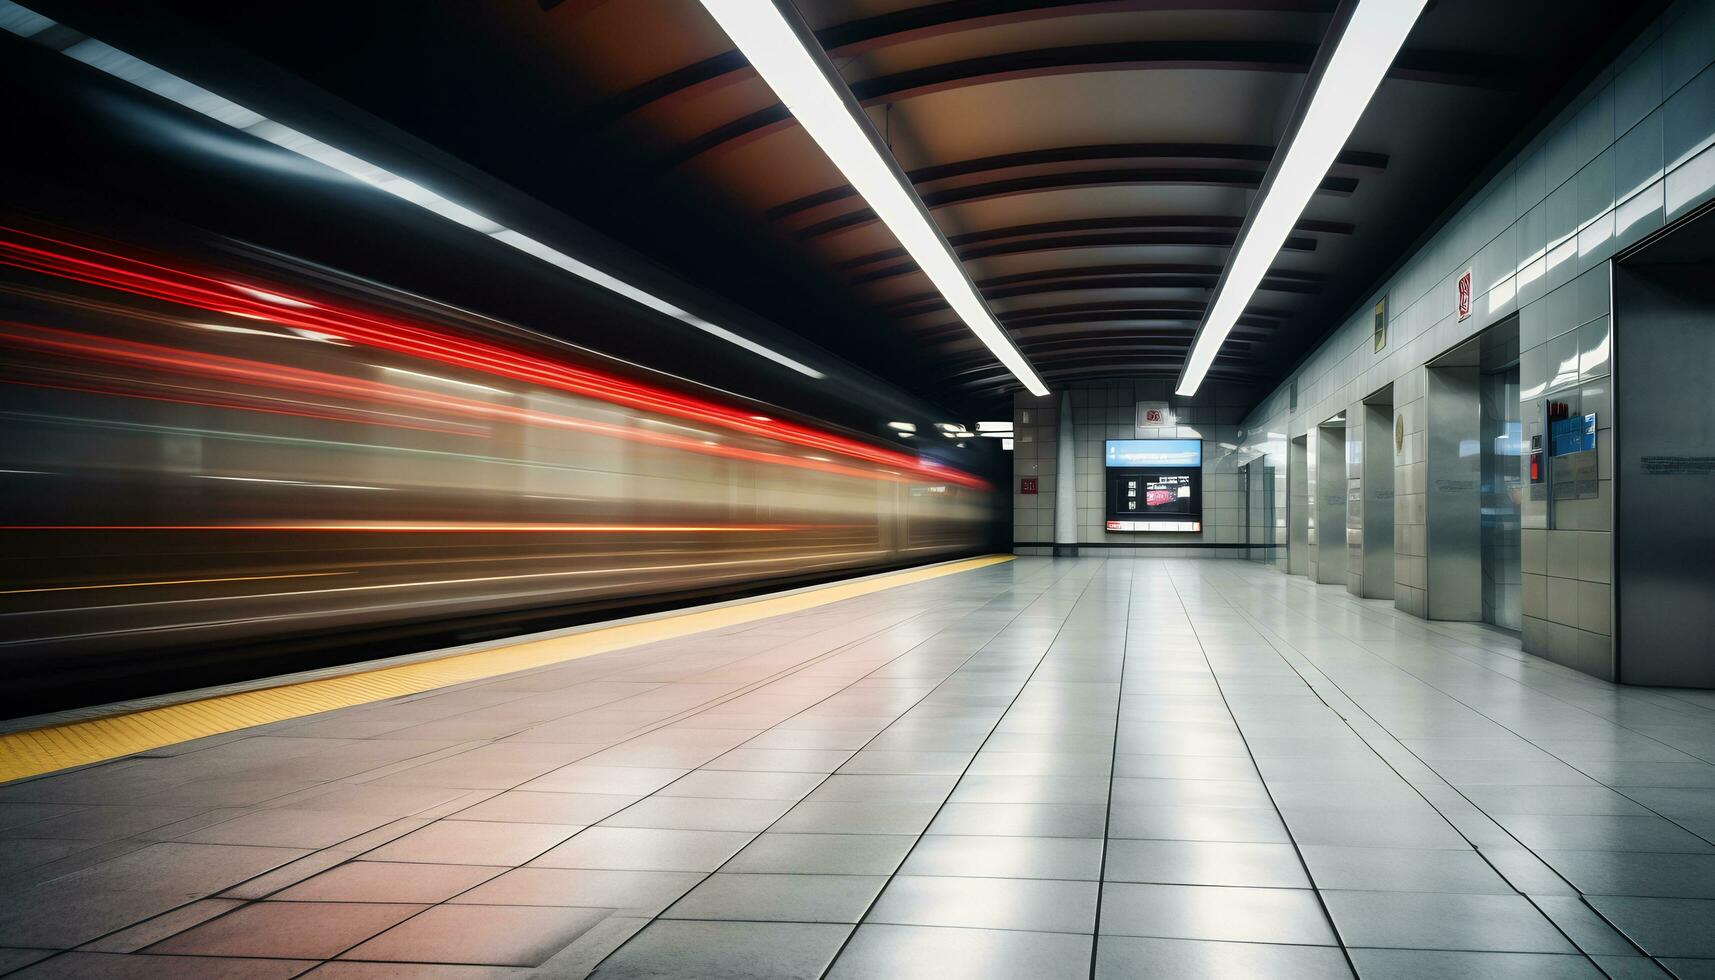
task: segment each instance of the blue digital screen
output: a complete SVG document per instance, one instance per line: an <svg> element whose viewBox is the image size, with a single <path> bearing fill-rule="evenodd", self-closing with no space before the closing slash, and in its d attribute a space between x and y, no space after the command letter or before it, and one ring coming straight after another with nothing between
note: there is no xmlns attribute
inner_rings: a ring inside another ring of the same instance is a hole
<svg viewBox="0 0 1715 980"><path fill-rule="evenodd" d="M1584 416L1558 420L1551 423L1551 454L1556 456L1595 449L1596 437L1596 416L1592 413Z"/></svg>
<svg viewBox="0 0 1715 980"><path fill-rule="evenodd" d="M1111 468L1158 467L1200 467L1202 441L1191 439L1152 439L1148 440L1110 440L1106 441L1105 466Z"/></svg>

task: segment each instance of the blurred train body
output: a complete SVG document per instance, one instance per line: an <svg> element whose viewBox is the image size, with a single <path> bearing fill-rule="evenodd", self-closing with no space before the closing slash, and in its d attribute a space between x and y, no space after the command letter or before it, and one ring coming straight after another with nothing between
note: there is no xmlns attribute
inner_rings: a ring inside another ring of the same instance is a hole
<svg viewBox="0 0 1715 980"><path fill-rule="evenodd" d="M161 669L195 665L203 677L170 677L180 687L244 674L244 653L260 644L301 650L400 633L519 629L494 623L562 622L573 614L969 554L992 516L993 492L982 479L892 446L579 362L543 340L403 295L391 309L371 285L358 301L305 287L7 228L0 231L3 290L0 469L8 575L0 602L12 714L64 700L67 686L119 681L161 687Z"/></svg>
<svg viewBox="0 0 1715 980"><path fill-rule="evenodd" d="M938 411L809 347L797 337L422 146L408 146L281 80L259 89L239 70L222 79L262 108L283 107L321 138L355 146L524 229L736 330L751 348L652 311L388 192L56 51L0 33L0 83L19 93L11 128L32 150L0 157L0 551L0 716L13 717L432 649L992 550L1003 504L988 479L1010 465L989 439L960 451L932 430ZM819 362L809 376L756 353L762 344ZM925 438L901 439L886 424L915 418ZM156 70L131 61L125 79Z"/></svg>

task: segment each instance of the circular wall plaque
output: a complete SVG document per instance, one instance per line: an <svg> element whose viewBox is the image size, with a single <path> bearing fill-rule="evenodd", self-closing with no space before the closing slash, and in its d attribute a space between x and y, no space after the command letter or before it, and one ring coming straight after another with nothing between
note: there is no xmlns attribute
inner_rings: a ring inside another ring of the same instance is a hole
<svg viewBox="0 0 1715 980"><path fill-rule="evenodd" d="M1403 415L1396 415L1396 420L1394 430L1394 439L1396 450L1396 455L1402 451L1405 432Z"/></svg>

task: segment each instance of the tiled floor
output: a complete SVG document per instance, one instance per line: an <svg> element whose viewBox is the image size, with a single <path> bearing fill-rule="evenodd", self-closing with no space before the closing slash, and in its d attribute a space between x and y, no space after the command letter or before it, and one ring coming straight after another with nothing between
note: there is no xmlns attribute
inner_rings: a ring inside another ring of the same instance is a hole
<svg viewBox="0 0 1715 980"><path fill-rule="evenodd" d="M0 789L0 971L27 977L600 977L1074 978L1167 977L1715 977L1715 693L1618 688L1520 654L1516 640L1478 626L1428 622L1242 561L1021 560L718 632L220 737Z"/></svg>

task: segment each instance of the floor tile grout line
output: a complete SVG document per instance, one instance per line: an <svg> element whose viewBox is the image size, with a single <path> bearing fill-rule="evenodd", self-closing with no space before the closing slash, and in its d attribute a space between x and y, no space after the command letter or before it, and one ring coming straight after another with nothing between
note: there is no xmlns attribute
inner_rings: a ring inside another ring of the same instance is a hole
<svg viewBox="0 0 1715 980"><path fill-rule="evenodd" d="M1566 930L1557 920L1546 912L1531 894L1522 890L1496 866L1482 848L1477 846L1452 820L1388 759L1374 748L1363 734L1357 730L1338 708L1328 703L1325 697L1303 676L1303 672L1290 660L1282 656L1282 660L1306 681L1306 685L1317 698L1344 723L1347 727L1371 752L1379 760L1427 804L1455 834L1519 896L1523 898L1576 950L1600 970L1602 966ZM1526 844L1486 811L1469 799L1462 790L1448 781L1413 750L1407 746L1324 670L1294 645L1280 637L1282 643L1295 654L1304 659L1306 663L1347 701L1393 740L1401 749L1426 767L1442 784L1458 795L1531 855L1576 893L1585 907L1600 915L1599 911L1590 906L1584 893L1558 870L1540 857L1533 848ZM1242 608L1233 606L1280 656L1275 640L1276 632L1244 612ZM1632 945L1640 955L1655 960L1645 950L1604 916L1600 917L1624 940ZM1221 592L1220 585L1216 584L1217 593ZM1231 602L1223 594L1223 601ZM1464 704L1453 698L1456 703Z"/></svg>
<svg viewBox="0 0 1715 980"><path fill-rule="evenodd" d="M1653 741L1690 756L1691 754L1613 719L1599 714L1580 704L1568 700L1563 696L1523 682L1520 678L1497 670L1492 666L1449 649L1443 651L1474 667L1491 673L1519 687L1533 695L1543 697L1590 716L1599 722ZM1531 668L1548 669L1553 668L1567 673L1556 675L1557 679L1596 684L1607 683L1624 693L1625 689L1578 672L1566 667L1521 651L1520 659L1512 661ZM1312 619L1317 628L1329 630L1380 661L1410 674L1405 668L1372 650L1340 625L1324 626ZM1367 619L1395 625L1406 621L1393 617L1377 617L1372 615L1376 610L1359 597L1351 597L1351 602L1345 605ZM1474 645L1438 627L1437 621L1423 620L1407 623L1424 632L1458 641L1467 646ZM1305 582L1300 591L1313 597L1320 597L1324 583ZM1289 615L1304 615L1291 610L1285 603L1276 601L1275 605L1286 607ZM1655 695L1655 689L1645 689L1636 693ZM1706 764L1715 765L1715 761L1691 756ZM1341 589L1337 584L1327 583L1328 588Z"/></svg>
<svg viewBox="0 0 1715 980"><path fill-rule="evenodd" d="M1125 672L1130 657L1129 636L1131 628L1131 616L1137 585L1137 568L1133 566L1127 568L1125 622L1119 645L1120 670L1115 692L1114 729L1109 761L1107 798L1104 813L1101 862L1099 862L1092 943L1088 976L1089 980L1096 980L1101 947L1102 904L1107 882L1107 864L1110 847L1114 796L1114 781L1116 777L1118 750L1125 700ZM1105 565L1102 575L1109 569Z"/></svg>
<svg viewBox="0 0 1715 980"><path fill-rule="evenodd" d="M1648 810L1651 814L1669 822L1683 830L1710 843L1715 845L1715 840L1711 840L1706 835L1685 827L1673 818L1634 798L1625 792L1625 788L1613 786L1585 772L1577 763L1566 760L1552 751L1536 744L1534 740L1512 729L1507 723L1495 718L1483 710L1468 703L1459 697L1447 691L1438 685L1422 677L1413 671L1393 662L1371 650L1360 641L1349 636L1345 638L1366 655L1379 660L1393 669L1397 670L1419 683L1478 715L1515 738L1574 770L1592 781L1644 809ZM1358 704L1345 689L1336 682L1307 654L1277 631L1251 616L1245 614L1247 618L1251 620L1255 628L1281 638L1280 642L1311 665L1350 702ZM1404 744L1403 740L1393 735L1389 729L1366 710L1365 714L1379 727L1388 732L1397 744L1432 771L1435 771L1434 766L1424 759L1414 750ZM1655 739L1647 735L1613 722L1603 721L1619 729L1651 740L1677 751L1684 751ZM1491 814L1469 798L1444 778L1443 782L1467 799L1470 804L1498 825L1501 825ZM1552 695L1545 694L1533 690L1532 693L1540 694L1576 710L1585 711L1578 706L1570 704ZM1592 713L1584 711L1594 717L1601 718ZM1523 842L1519 840L1520 846L1526 846ZM1220 591L1220 584L1215 587Z"/></svg>
<svg viewBox="0 0 1715 980"><path fill-rule="evenodd" d="M894 880L899 877L899 869L904 867L954 795L985 746L1021 696L1051 652L1055 643L1064 630L1066 622L1075 612L1076 607L1100 573L1099 568L1084 581L1078 594L1057 627L1054 634L1043 646L1043 652L1019 686L1005 708L999 714L991 727L949 789L946 795L907 851L874 898L867 904L859 918L821 972L819 976L824 979L829 976ZM1081 569L1081 563L1075 563L1064 575L1056 577L1037 599L1046 596L1058 584ZM948 675L949 679L983 651L979 650ZM1094 927L1092 927L1090 955L1094 956Z"/></svg>
<svg viewBox="0 0 1715 980"><path fill-rule="evenodd" d="M1218 673L1210 660L1199 628L1186 602L1170 567L1166 572L1166 577L1190 624L1193 637L1215 684L1217 692L1233 726L1246 750L1247 757L1291 845L1329 930L1335 940L1350 973L1354 978L1360 976L1345 939L1333 917L1326 900L1302 852L1302 847L1285 818L1257 762L1254 752L1232 707ZM1226 597L1222 596L1222 603L1238 611Z"/></svg>
<svg viewBox="0 0 1715 980"><path fill-rule="evenodd" d="M710 700L697 708L688 712L682 712L654 724L654 726L633 735L629 735L625 738L613 744L616 746L633 739L638 738L670 726L677 720L682 720L686 717L693 717L697 714L722 704L727 703L731 700L749 693L753 693L794 674L799 672L809 667L834 658L840 654L849 650L851 647L880 635L884 634L888 631L896 628L928 614L932 610L929 608L925 608L915 613L887 626L873 631L860 637L856 638L849 642L840 644L838 647L823 654L812 657L793 668L777 672L765 680L748 685L738 691L730 692L730 696ZM518 865L514 866L513 870L517 870L529 866L530 862L538 859L550 851L574 839L592 827L600 825L600 821L584 826L565 839L554 844ZM788 717L794 717L833 697L850 688L850 684L846 686L831 692L827 695ZM617 952L636 935L644 931L640 928L629 936L599 961L594 968L591 969L591 973L600 966L600 962L605 962L606 958ZM611 817L623 812L628 809L641 803L645 800L653 798L659 791L659 787L656 791L644 795L634 802L623 807L608 816ZM449 904L453 899L476 889L486 882L473 885L469 888L463 890L431 907ZM406 922L410 921L429 909L425 909L413 915L389 928L396 928ZM525 780L525 782L511 788L511 790L504 790L501 792L518 791L518 786L524 785L533 780ZM919 583L913 583L902 588L910 588L914 585L925 585L938 580L930 580L929 582ZM660 918L660 915L649 916L649 923L652 923ZM360 859L361 855L357 855L348 861L342 863L351 863ZM670 782L661 788L672 785L672 782L676 782L685 777L681 776ZM766 832L766 827L765 830L752 836L752 843L762 833ZM699 771L702 767L700 766L687 771L686 776L690 772ZM687 894L698 885L693 885L691 889L687 889L685 893L681 894L678 898L682 898L683 894ZM579 760L574 760L566 764L568 766L577 764ZM699 880L698 886L710 876L705 875L703 879ZM852 597L860 599L869 598L866 596ZM453 815L449 815L440 819L448 819ZM609 919L613 917L611 912L615 910L610 910ZM908 651L900 653L900 656L904 656ZM886 664L876 667L877 671ZM609 817L602 817L603 821ZM550 770L550 773L558 770ZM982 569L974 569L973 570L979 571ZM531 777L535 779L541 777ZM464 811L454 811L458 813ZM776 822L781 818L776 818ZM644 928L648 928L646 923ZM472 804L474 806L481 804ZM377 845L381 847L386 845ZM675 902L680 899L674 899ZM714 873L710 871L710 875ZM562 766L561 769L567 766ZM669 904L668 908L672 907ZM926 640L921 642L928 642ZM545 773L542 775L549 775ZM594 924L590 927L593 928ZM575 942L576 938L572 941ZM469 807L464 809L470 809Z"/></svg>
<svg viewBox="0 0 1715 980"><path fill-rule="evenodd" d="M987 640L985 640L983 645L966 657L944 677L926 691L916 700L885 726L866 739L864 745L868 745L883 734L913 709L925 701L957 674L960 669L981 654L983 648L1008 627L1024 614L1024 610L1028 608L1028 603L1016 613ZM929 641L930 637L926 637L917 644L885 662L878 665L868 672L852 680L847 684L811 705L807 706L794 714L770 727L769 731L778 730L779 725L829 699L850 690L857 684L889 666L894 662L902 658L923 644ZM762 830L753 835L751 841L744 846L747 847L768 832L769 828L777 824L780 820L785 818L797 805L805 800L835 775L839 774L839 766L832 771L823 775L824 777L818 784L796 802L783 813ZM714 870L707 873L694 885L687 889L664 908L663 913L671 909L673 905L682 900L687 895L716 874L720 874L720 869L731 863L745 848L741 847L719 865ZM591 974L599 970L600 966L613 956L617 954L633 939L651 925L663 918L661 913L649 917L649 921L644 927L639 929L606 954L591 970ZM1019 587L1014 583L983 602L982 604L966 613L961 619L967 618L971 615L979 611L984 607L1009 594ZM909 850L905 855L901 857L899 864L895 868L894 872L886 876L888 882L897 875L897 868L902 866L909 857ZM841 951L850 940L852 935L855 934L858 923L853 923L850 931L841 946ZM848 757L847 762L865 749L860 747ZM886 887L886 881L877 892L877 898ZM717 921L715 920L679 920L683 921ZM828 969L831 969L834 960L830 960ZM838 958L838 952L836 952L834 959ZM871 899L872 905L876 899ZM954 788L958 785L955 781ZM731 920L718 920L722 921L733 921ZM954 624L948 623L949 627ZM1059 581L1058 577L1054 581Z"/></svg>
<svg viewBox="0 0 1715 980"><path fill-rule="evenodd" d="M1611 785L1587 773L1575 763L1565 759L1550 750L1537 745L1534 740L1514 730L1505 723L1493 717L1485 711L1468 703L1457 696L1450 693L1438 685L1422 677L1411 670L1373 651L1360 640L1335 629L1344 639L1366 655L1378 660L1393 669L1397 670L1421 684L1476 714L1505 731L1514 737L1549 756L1613 792L1623 797L1653 814L1710 843L1715 845L1715 840L1711 840L1707 835L1685 827L1672 817L1665 814L1625 793L1624 788ZM1646 733L1640 732L1604 718L1554 695L1531 688L1526 685L1520 685L1535 695L1542 696L1573 709L1589 714L1603 724L1608 724L1623 731L1645 738L1675 751L1684 751L1652 737ZM1282 636L1279 631L1246 614L1255 627L1280 637L1280 642L1317 668L1318 672L1327 678L1327 674L1305 653L1289 640ZM1417 758L1433 770L1432 766L1403 744L1401 740L1395 737L1395 741L1401 744L1402 749L1412 752L1413 756ZM1334 684L1348 700L1354 700L1329 677L1329 684ZM1488 812L1484 810L1473 801L1467 801L1488 816ZM1690 756L1706 765L1715 765L1696 756ZM1488 668L1483 665L1473 663L1473 666L1493 672L1492 668ZM1386 730L1386 726L1376 720L1376 724ZM1218 582L1215 588L1220 589Z"/></svg>
<svg viewBox="0 0 1715 980"><path fill-rule="evenodd" d="M847 643L843 643L838 647L824 654L815 656L801 663L794 668L781 671L762 681L756 682L736 691L730 692L728 696L724 696L710 701L692 711L692 717L696 713L707 710L710 707L717 706L730 700L748 693L753 693L755 690L773 683L783 678L822 661L836 656L856 644L872 638L894 628L909 622L926 614L932 610L926 608L916 613L888 626L856 638ZM181 932L186 932L205 924L224 918L244 908L270 900L272 896L291 887L300 882L295 882L289 884L283 885L278 889L258 898L252 899L238 900L242 903L236 906L208 919L189 927ZM194 899L188 902L165 911L149 918L132 923L108 933L90 940L90 942L97 942L103 939L145 923L153 919L179 910L197 902L214 896L210 895L199 899ZM375 848L371 848L366 851L356 852L348 856L343 860L314 873L310 877L326 873L336 868L360 862L364 855L372 852L393 842L390 841L377 844ZM671 725L674 721L678 720L685 715L685 711L653 724L653 726L629 735L612 745L618 745L635 738L641 737L652 732ZM406 923L416 918L431 908L447 904L453 899L480 886L481 882L477 885L474 885L448 898L436 903L427 906L418 912L388 927L389 930L395 928ZM457 813L462 812L487 801L478 801L460 810L434 819L423 826L428 826L446 819L450 819ZM250 881L252 881L279 870L280 869L276 868L258 874L234 883L225 890L238 887ZM474 740L470 747L465 750L466 752L473 751L488 745L499 744L498 740ZM529 861L534 860L544 854L548 851L566 842L561 841L551 845L545 850L526 860L525 862L514 867L514 869L528 865ZM509 788L503 788L497 791L494 795L499 795L508 792L517 791L519 787L540 776L536 776L526 780ZM922 583L914 583L903 587L909 589L913 585L927 585L940 580L934 579ZM573 839L581 832L594 824L583 827L565 840ZM328 848L320 848L311 851L311 854L302 856L306 858ZM406 836L423 828L414 828L399 836ZM51 959L71 950L60 951L49 958ZM649 798L654 794L649 794L639 798L639 802ZM851 598L859 600L869 598L869 596L856 596ZM455 753L442 758L456 758L460 753ZM156 941L157 943L162 942L173 937L169 936ZM566 764L567 766L577 764L578 760L574 760ZM330 780L330 784L343 782L341 780ZM560 768L565 768L565 765L549 771L550 773L556 771ZM364 834L358 834L346 840L354 839L360 836ZM411 819L410 815L398 818L399 819ZM367 937L362 941L366 942L374 936ZM835 605L840 601L846 600L836 600L836 602L828 605ZM840 692L836 691L829 695L829 697ZM287 862L283 867L296 862ZM972 569L972 571L980 571L983 569ZM329 847L338 847L337 843L333 845ZM353 785L364 785L361 782ZM281 795L285 796L292 795L289 793ZM947 576L943 578L952 578L952 576ZM787 640L786 644L793 641ZM418 904L416 903L403 903L406 904ZM839 627L833 627L830 629L836 629ZM349 950L341 950L342 953ZM425 808L426 809L433 809L433 807ZM380 766L379 768L385 768L385 766ZM218 826L218 824L210 825L212 826ZM236 816L231 819L238 819ZM149 846L149 843L142 846ZM428 755L434 753L424 753ZM157 843L152 841L150 844ZM367 705L363 705L362 707L367 707ZM472 709L476 711L481 709ZM549 773L545 773L541 775L546 775ZM368 833L371 831L367 831L363 833ZM603 746L606 748L611 746ZM381 825L386 827L386 824ZM397 840L397 837L392 840ZM820 700L827 700L825 698ZM384 932L388 930L381 930ZM354 946L349 948L356 948ZM302 858L296 860L302 860Z"/></svg>

